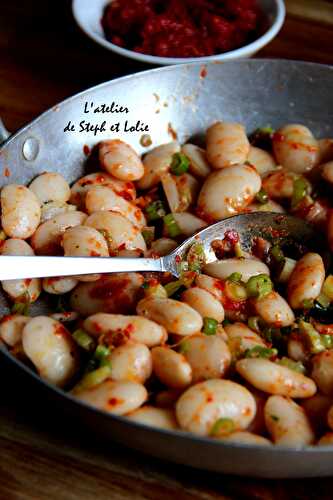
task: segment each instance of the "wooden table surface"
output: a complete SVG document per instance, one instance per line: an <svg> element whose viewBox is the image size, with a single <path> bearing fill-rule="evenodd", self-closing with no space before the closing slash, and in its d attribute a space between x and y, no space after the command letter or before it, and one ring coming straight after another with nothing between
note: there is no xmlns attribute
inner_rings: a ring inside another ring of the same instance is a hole
<svg viewBox="0 0 333 500"><path fill-rule="evenodd" d="M35 402L33 391L22 386L22 381L15 379L5 367L0 367L1 393L0 420L0 500L47 499L67 500L112 499L175 499L180 500L203 499L305 499L310 498L331 499L333 483L331 479L283 481L256 480L211 474L161 462L111 443L101 443L76 425L70 424L54 409L35 410L44 406ZM73 22L69 0L9 0L1 2L0 25L0 114L9 130L14 131L60 100L100 82L125 74L145 69L145 66L122 59L97 46L80 32ZM319 0L288 0L288 18L278 37L260 53L259 57L277 57L306 60L333 64L333 3Z"/></svg>

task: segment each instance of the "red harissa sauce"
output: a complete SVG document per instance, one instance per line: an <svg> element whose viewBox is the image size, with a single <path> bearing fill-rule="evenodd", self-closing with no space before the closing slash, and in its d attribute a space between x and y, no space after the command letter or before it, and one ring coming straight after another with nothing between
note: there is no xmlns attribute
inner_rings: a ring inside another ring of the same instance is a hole
<svg viewBox="0 0 333 500"><path fill-rule="evenodd" d="M263 30L263 15L257 4L256 0L115 0L106 7L101 23L107 39L118 46L146 54L163 57L200 57L223 53L240 47L256 39Z"/></svg>

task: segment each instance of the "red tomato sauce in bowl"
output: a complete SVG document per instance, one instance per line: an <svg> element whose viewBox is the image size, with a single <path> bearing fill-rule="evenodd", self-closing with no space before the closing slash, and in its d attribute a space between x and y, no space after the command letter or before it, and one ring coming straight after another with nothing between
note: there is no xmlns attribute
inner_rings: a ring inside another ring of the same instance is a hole
<svg viewBox="0 0 333 500"><path fill-rule="evenodd" d="M265 22L263 13L255 0L114 0L106 8L101 22L106 38L114 44L127 49L146 54L162 57L184 58L189 57L201 57L219 54L244 46L254 40L262 33Z"/></svg>

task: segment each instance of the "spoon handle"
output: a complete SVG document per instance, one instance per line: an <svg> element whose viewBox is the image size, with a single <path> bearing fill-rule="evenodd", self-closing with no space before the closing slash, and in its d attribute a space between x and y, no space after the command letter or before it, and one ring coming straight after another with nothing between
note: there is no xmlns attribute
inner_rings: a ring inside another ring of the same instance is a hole
<svg viewBox="0 0 333 500"><path fill-rule="evenodd" d="M39 277L50 277L106 273L121 272L166 271L165 263L163 258L156 259L148 258L121 258L99 257L65 257L43 256L0 256L0 280L23 279Z"/></svg>

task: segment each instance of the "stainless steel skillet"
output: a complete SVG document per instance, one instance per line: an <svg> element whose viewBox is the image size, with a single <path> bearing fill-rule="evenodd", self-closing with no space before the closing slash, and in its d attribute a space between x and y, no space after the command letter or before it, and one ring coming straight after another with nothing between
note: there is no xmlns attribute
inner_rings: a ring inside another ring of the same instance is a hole
<svg viewBox="0 0 333 500"><path fill-rule="evenodd" d="M154 146L170 140L176 130L180 141L193 137L200 139L205 128L216 119L240 121L251 131L259 126L270 124L275 127L285 123L299 122L309 126L317 137L333 137L333 67L291 61L245 60L220 64L175 66L146 72L106 83L77 95L53 108L9 139L0 150L0 165L1 185L14 182L27 183L36 175L46 170L60 171L70 182L83 175L85 165L85 150L103 138L121 136L141 152L147 150L139 144L143 132L104 132L95 137L93 132L80 132L79 124L83 119L95 125L106 120L110 125L119 122L119 130L124 130L126 119L128 128L138 122L148 124ZM286 477L325 476L333 474L333 448L287 449L225 444L187 434L162 431L139 425L88 407L61 391L42 381L27 368L14 359L3 349L0 353L13 366L33 379L36 387L44 391L64 411L69 412L95 432L155 456L200 468L226 473L266 477ZM103 114L84 113L85 102L91 109L113 102L128 108L128 112ZM63 132L69 121L77 125L75 132ZM5 299L1 296L0 313L8 312Z"/></svg>

